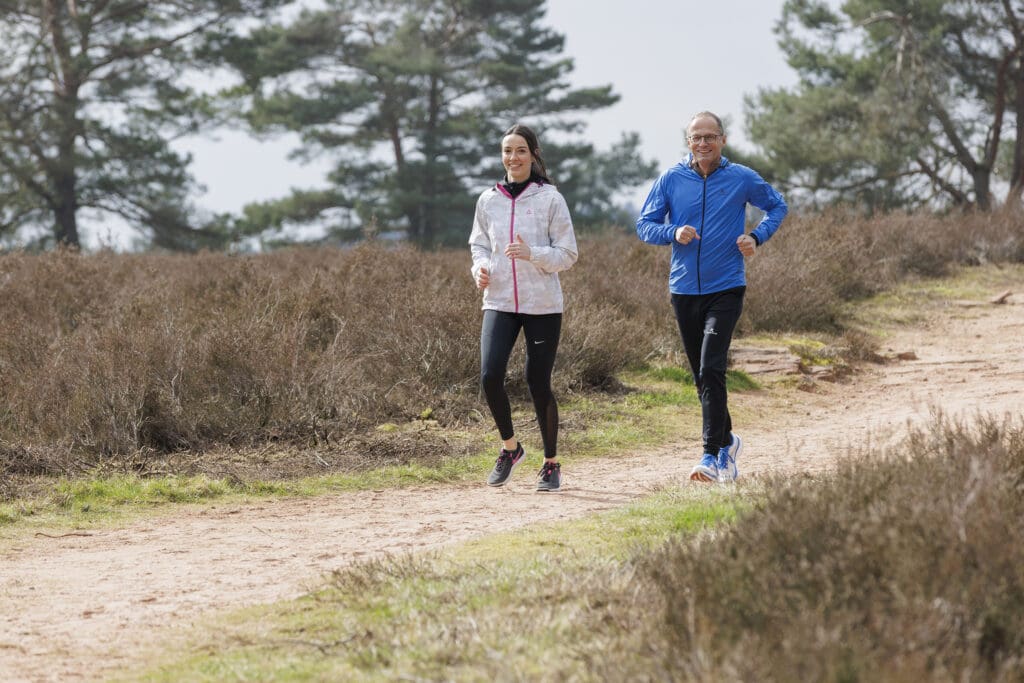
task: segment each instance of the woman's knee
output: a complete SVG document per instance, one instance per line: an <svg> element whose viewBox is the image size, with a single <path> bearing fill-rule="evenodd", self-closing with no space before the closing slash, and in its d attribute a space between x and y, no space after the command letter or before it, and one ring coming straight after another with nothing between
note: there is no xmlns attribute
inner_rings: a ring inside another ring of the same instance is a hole
<svg viewBox="0 0 1024 683"><path fill-rule="evenodd" d="M549 377L532 377L527 375L526 380L528 389L531 395L535 400L548 398L553 395L551 383Z"/></svg>
<svg viewBox="0 0 1024 683"><path fill-rule="evenodd" d="M480 380L481 386L485 392L490 392L500 390L504 384L504 378L503 373L486 370L481 371Z"/></svg>

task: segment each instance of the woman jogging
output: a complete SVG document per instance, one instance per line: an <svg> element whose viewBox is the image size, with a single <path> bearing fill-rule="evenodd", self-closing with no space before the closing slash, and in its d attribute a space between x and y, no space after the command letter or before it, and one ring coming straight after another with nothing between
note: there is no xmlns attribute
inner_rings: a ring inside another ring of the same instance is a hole
<svg viewBox="0 0 1024 683"><path fill-rule="evenodd" d="M473 262L471 272L478 289L483 290L481 344L481 383L503 444L487 484L503 487L524 455L522 444L516 439L505 382L508 361L520 330L524 333L526 348L526 379L534 405L546 459L539 473L537 491L557 491L562 481L557 455L558 407L551 389L551 377L561 330L563 299L558 273L573 266L579 255L571 219L564 197L553 186L545 168L537 136L531 129L518 123L505 132L501 141L501 157L506 173L502 181L480 194L469 241Z"/></svg>

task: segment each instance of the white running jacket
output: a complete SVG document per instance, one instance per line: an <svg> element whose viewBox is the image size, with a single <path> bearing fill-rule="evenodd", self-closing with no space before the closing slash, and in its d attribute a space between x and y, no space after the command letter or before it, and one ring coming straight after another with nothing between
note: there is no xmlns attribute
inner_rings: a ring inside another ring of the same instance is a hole
<svg viewBox="0 0 1024 683"><path fill-rule="evenodd" d="M478 199L472 231L469 241L473 261L471 271L474 281L481 268L488 268L489 284L483 294L482 309L537 315L563 312L563 298L558 273L571 267L578 259L578 250L567 202L553 185L532 183L514 199L500 184L483 192ZM531 255L530 261L508 258L504 253L505 247L516 238L519 234L529 246Z"/></svg>

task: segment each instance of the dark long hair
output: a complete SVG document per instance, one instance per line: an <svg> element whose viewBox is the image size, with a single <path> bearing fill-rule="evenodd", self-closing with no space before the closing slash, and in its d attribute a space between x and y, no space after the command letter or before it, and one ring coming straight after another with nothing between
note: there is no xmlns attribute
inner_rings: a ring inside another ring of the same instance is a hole
<svg viewBox="0 0 1024 683"><path fill-rule="evenodd" d="M517 123L506 130L502 137L506 137L510 135L519 135L525 140L533 158L531 165L531 173L538 176L549 184L554 184L549 176L542 157L540 147L538 136L532 129L522 123Z"/></svg>

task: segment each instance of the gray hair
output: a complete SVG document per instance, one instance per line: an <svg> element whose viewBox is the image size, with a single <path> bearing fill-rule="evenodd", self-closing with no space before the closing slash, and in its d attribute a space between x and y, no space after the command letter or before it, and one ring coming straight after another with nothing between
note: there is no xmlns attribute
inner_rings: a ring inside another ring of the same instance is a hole
<svg viewBox="0 0 1024 683"><path fill-rule="evenodd" d="M716 123L719 129L720 135L725 135L724 125L721 118L716 114L710 111L702 111L695 114L690 120L686 128L687 132L689 130L695 120L702 118L712 118Z"/></svg>

